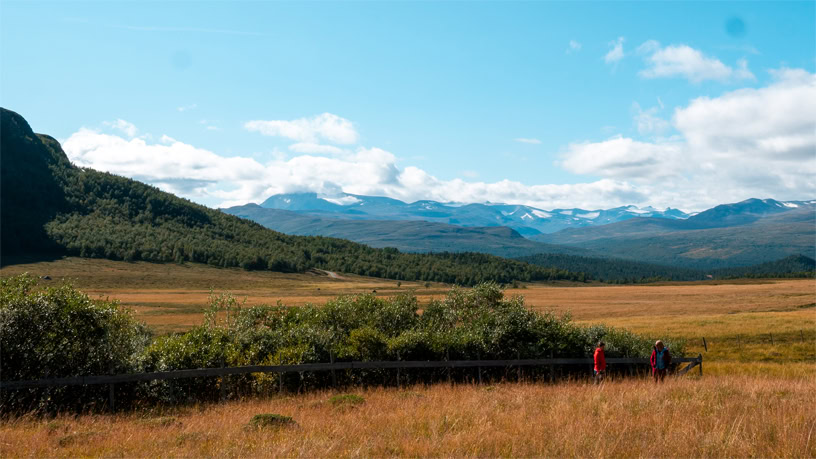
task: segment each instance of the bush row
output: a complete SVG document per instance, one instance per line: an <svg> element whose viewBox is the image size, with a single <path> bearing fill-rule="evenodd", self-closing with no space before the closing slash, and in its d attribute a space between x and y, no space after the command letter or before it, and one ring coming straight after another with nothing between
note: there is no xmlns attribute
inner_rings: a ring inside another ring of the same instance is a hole
<svg viewBox="0 0 816 459"><path fill-rule="evenodd" d="M30 275L2 280L2 305L0 309L0 372L4 381L93 374L160 371L227 366L293 364L335 361L497 359L591 356L596 341L605 340L607 357L648 357L652 343L627 331L603 326L582 327L572 323L570 317L539 312L526 307L522 297L506 298L498 285L489 282L470 289L453 288L443 300L435 300L421 307L412 292L385 299L367 295L337 297L323 306L287 307L283 305L246 307L229 294L213 294L203 324L187 332L151 339L147 330L115 302L95 300L67 285L38 290ZM219 378L194 379L118 385L117 399L127 403L180 403L218 397L223 380ZM39 409L90 409L106 399L108 388L74 388L2 392L3 411ZM324 373L289 374L280 382L277 375L232 376L229 380L229 391L244 394L264 392L282 383L293 390L331 385L331 375ZM339 371L339 384L379 384L393 382L394 370ZM432 382L447 376L445 370L414 370L402 374L416 382ZM455 371L456 379L474 377L471 369ZM501 377L504 370L491 369L486 377ZM682 343L673 343L673 352L683 354Z"/></svg>

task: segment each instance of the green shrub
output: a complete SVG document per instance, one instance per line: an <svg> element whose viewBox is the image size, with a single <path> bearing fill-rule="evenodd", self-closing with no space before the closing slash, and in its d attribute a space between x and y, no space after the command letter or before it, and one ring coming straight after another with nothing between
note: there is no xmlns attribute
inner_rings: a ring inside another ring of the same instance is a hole
<svg viewBox="0 0 816 459"><path fill-rule="evenodd" d="M133 319L127 310L120 308L117 301L93 300L68 284L38 290L36 281L31 275L24 275L2 279L0 283L0 348L2 352L0 371L3 380L31 380L72 376L135 372L141 370L139 357L150 338L147 328ZM2 391L2 410L77 408L106 399L107 388L98 386L80 387L71 387Z"/></svg>

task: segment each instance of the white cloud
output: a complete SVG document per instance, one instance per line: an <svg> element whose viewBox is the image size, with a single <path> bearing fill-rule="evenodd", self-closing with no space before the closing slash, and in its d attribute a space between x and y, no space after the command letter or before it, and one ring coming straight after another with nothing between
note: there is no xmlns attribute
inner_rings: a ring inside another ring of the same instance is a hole
<svg viewBox="0 0 816 459"><path fill-rule="evenodd" d="M774 197L780 199L800 199L816 194L816 75L800 70L782 70L773 72L777 80L769 86L757 89L748 88L732 91L715 98L703 97L692 100L687 106L676 110L671 123L681 135L648 143L618 136L602 142L585 142L570 145L560 165L573 172L623 181L648 194L653 204L699 210L711 205L754 197Z"/></svg>
<svg viewBox="0 0 816 459"><path fill-rule="evenodd" d="M344 152L344 150L335 146L304 142L302 142L293 144L288 147L291 151L302 153L329 154L340 154Z"/></svg>
<svg viewBox="0 0 816 459"><path fill-rule="evenodd" d="M316 143L321 139L337 144L349 145L357 143L359 136L351 121L330 113L325 113L311 118L302 118L288 121L284 120L257 120L249 121L244 124L245 129L263 134L263 135L284 137L301 142Z"/></svg>
<svg viewBox="0 0 816 459"><path fill-rule="evenodd" d="M195 109L197 108L197 104L193 103L195 104L185 105L187 106L181 106L177 107L177 111L182 112L183 112Z"/></svg>
<svg viewBox="0 0 816 459"><path fill-rule="evenodd" d="M619 37L618 39L608 43L611 48L604 57L605 63L615 63L619 61L624 57L623 44L625 40L624 37Z"/></svg>
<svg viewBox="0 0 816 459"><path fill-rule="evenodd" d="M125 134L129 137L134 137L138 134L138 130L134 124L122 119L118 119L114 121L107 121L103 122L103 125L112 128Z"/></svg>
<svg viewBox="0 0 816 459"><path fill-rule="evenodd" d="M471 170L463 170L462 172L461 170L461 175L466 178L474 179L479 177L479 173L477 171Z"/></svg>
<svg viewBox="0 0 816 459"><path fill-rule="evenodd" d="M749 88L737 90L716 98L701 97L693 100L688 106L677 110L674 119L675 125L686 137L690 147L732 157L760 157L770 160L812 161L816 155L816 75L800 70L783 69L773 72L776 82L767 87L757 89Z"/></svg>
<svg viewBox="0 0 816 459"><path fill-rule="evenodd" d="M642 142L620 136L616 136L605 141L576 143L570 145L568 154L560 164L569 171L579 174L597 175L610 178L615 178L627 180L636 179L654 180L673 175L682 152L681 146L674 142L658 143Z"/></svg>
<svg viewBox="0 0 816 459"><path fill-rule="evenodd" d="M565 52L568 54L580 51L582 47L581 43L571 39Z"/></svg>
<svg viewBox="0 0 816 459"><path fill-rule="evenodd" d="M517 138L513 140L520 143L533 144L541 144L541 140L534 138Z"/></svg>
<svg viewBox="0 0 816 459"><path fill-rule="evenodd" d="M657 41L649 40L638 47L637 53L644 55L648 67L640 72L641 77L648 78L683 77L692 82L697 83L707 80L714 80L724 82L736 80L755 79L754 75L750 72L746 59L739 59L736 70L715 58L705 56L702 52L686 45L673 45L662 47Z"/></svg>
<svg viewBox="0 0 816 459"><path fill-rule="evenodd" d="M255 172L263 167L255 161L248 158L225 158L208 151L178 141L166 135L162 136L159 144L150 144L140 138L127 139L82 128L67 139L62 145L70 160L80 166L88 167L134 178L154 184L168 191L192 198L207 196L207 185L223 181L229 182L255 179Z"/></svg>

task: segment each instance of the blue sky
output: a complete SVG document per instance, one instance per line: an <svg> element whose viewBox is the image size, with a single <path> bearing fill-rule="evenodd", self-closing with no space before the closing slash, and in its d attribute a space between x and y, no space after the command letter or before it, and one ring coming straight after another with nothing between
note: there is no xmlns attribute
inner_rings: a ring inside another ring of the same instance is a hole
<svg viewBox="0 0 816 459"><path fill-rule="evenodd" d="M816 81L816 11L813 2L598 3L588 2L291 2L134 3L126 2L3 2L0 8L0 105L23 114L35 130L58 137L74 163L133 177L210 206L257 202L277 192L307 191L388 195L402 200L499 201L554 207L600 208L626 204L699 210L714 204L748 198L813 199L816 195Z"/></svg>

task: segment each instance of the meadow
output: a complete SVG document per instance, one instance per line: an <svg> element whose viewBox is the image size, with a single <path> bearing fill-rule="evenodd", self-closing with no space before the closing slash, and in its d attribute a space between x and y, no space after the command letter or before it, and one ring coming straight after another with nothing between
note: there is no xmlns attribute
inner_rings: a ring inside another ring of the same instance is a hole
<svg viewBox="0 0 816 459"><path fill-rule="evenodd" d="M151 409L138 412L76 416L62 415L46 419L27 416L0 422L0 453L3 457L36 456L329 456L602 456L816 456L816 326L816 283L811 280L748 280L620 286L569 283L529 284L505 290L506 295L524 295L528 307L570 314L577 323L620 326L650 338L685 338L689 355L704 354L704 377L693 373L660 386L639 378L608 381L597 387L582 379L551 385L537 382L395 388L345 388L365 400L357 405L331 403L332 396L343 392L325 391L229 401L225 403ZM94 295L119 299L158 334L184 330L201 323L210 289L230 291L250 304L320 304L340 294L371 293L386 297L412 288L421 303L445 296L448 285L411 283L323 273L286 274L210 268L206 266L117 262L71 258L61 260L5 266L0 272L3 277L27 271L35 275L71 279L75 286ZM251 417L265 412L294 417L295 425L259 429L246 427Z"/></svg>
<svg viewBox="0 0 816 459"><path fill-rule="evenodd" d="M660 386L644 380L610 381L598 387L581 381L551 385L507 383L490 386L441 384L425 387L356 389L351 403L333 403L334 392L321 392L125 414L18 418L0 423L0 454L4 457L42 456L53 457L115 456L119 457L202 456L237 457L277 456L288 457L346 457L417 456L496 457L563 456L602 457L640 456L655 457L812 457L816 455L814 382L810 379L771 379L746 376L706 376L700 379L671 380ZM249 427L250 419L263 412L291 416L295 424L262 428Z"/></svg>

